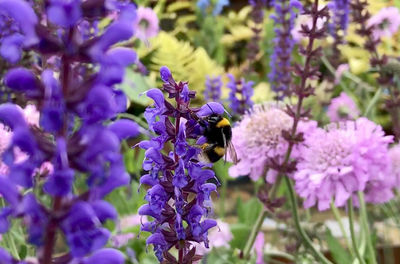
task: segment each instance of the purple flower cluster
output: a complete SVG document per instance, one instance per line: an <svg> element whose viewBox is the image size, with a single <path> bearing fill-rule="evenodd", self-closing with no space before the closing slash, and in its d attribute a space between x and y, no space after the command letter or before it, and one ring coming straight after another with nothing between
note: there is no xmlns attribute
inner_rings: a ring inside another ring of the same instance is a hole
<svg viewBox="0 0 400 264"><path fill-rule="evenodd" d="M317 204L319 210L327 210L333 198L336 207L344 206L347 200L352 196L356 199L356 192L363 191L367 202L376 203L384 203L393 197L393 190L397 178L392 173L388 146L393 140L393 136L385 136L382 127L365 118L360 118L354 121L348 121L337 124L333 123L326 130L317 128L313 133L306 135L304 143L306 147L302 151L294 177L296 190L300 197L304 198L304 206L307 208Z"/></svg>
<svg viewBox="0 0 400 264"><path fill-rule="evenodd" d="M243 115L246 111L252 107L253 103L251 99L254 92L253 89L254 82L250 81L246 82L244 78L237 80L235 78L232 74L227 74L230 81L227 86L230 90L229 97L230 105L229 105L233 115Z"/></svg>
<svg viewBox="0 0 400 264"><path fill-rule="evenodd" d="M349 22L350 5L350 1L348 0L332 0L328 5L329 9L333 12L332 19L332 23L328 26L330 26L330 30L332 35L338 34L337 30L341 30L343 31L343 35L346 33Z"/></svg>
<svg viewBox="0 0 400 264"><path fill-rule="evenodd" d="M204 96L205 101L216 101L216 102L220 101L221 97L221 89L223 85L223 83L221 79L221 76L218 76L213 78L209 76L208 75L205 83L205 87Z"/></svg>
<svg viewBox="0 0 400 264"><path fill-rule="evenodd" d="M271 85L271 89L277 93L277 99L281 100L290 93L291 75L291 55L295 42L291 34L295 24L296 10L301 10L302 6L300 2L296 0L282 0L284 1L274 0L272 2L275 12L271 17L274 21L275 25L274 24L275 37L273 41L274 46L274 50L270 58L270 72L268 75L269 81Z"/></svg>
<svg viewBox="0 0 400 264"><path fill-rule="evenodd" d="M143 168L147 173L141 177L140 183L151 186L145 198L148 203L139 208L139 215L151 216L154 220L143 224L141 230L153 233L147 240L147 244L153 244L156 255L160 262L164 259L171 263L189 263L195 255L195 242L199 243L203 242L208 248L208 241L207 236L208 230L216 225L216 221L211 219L205 219L211 211L212 203L210 196L212 192L216 191L216 184L206 182L215 177L214 172L197 160L200 149L187 143L189 138L201 140L202 128L199 124L199 119L213 113L222 114L224 110L219 103L209 103L201 108L189 109L190 100L196 96L194 92L189 90L187 83L183 82L176 83L168 68L164 66L160 70L161 78L164 82L163 87L169 98L174 98L176 106L171 105L165 98L162 91L155 88L146 92L147 96L154 100L154 106L146 109L145 116L151 130L155 132L157 136L149 140L142 141L139 146L146 150ZM179 262L167 251L175 246L179 251ZM164 148L168 143L172 143L173 149L170 153L164 153Z"/></svg>
<svg viewBox="0 0 400 264"><path fill-rule="evenodd" d="M134 34L132 25L136 11L135 6L118 1L76 0L69 1L51 0L44 5L37 1L31 4L22 0L0 0L1 55L11 63L17 63L26 49L36 56L32 69L20 67L11 68L4 77L5 84L15 93L23 95L25 99L36 105L40 113L39 126L28 124L18 106L8 103L0 105L0 121L12 131L11 139L2 154L2 160L7 167L7 173L0 174L0 193L8 204L0 212L0 233L7 232L12 218L23 218L27 226L28 242L37 247L37 257L42 264L54 263L53 249L57 234L62 232L69 247L69 252L61 258L78 263L124 263L123 255L117 251L104 248L111 233L101 224L118 216L113 206L102 199L114 189L129 182L120 151L120 140L140 134L136 123L123 119L105 123L127 108L125 95L114 86L122 81L125 67L136 62L136 53L130 49L111 47L117 43L128 39ZM87 190L81 194L73 190L74 180L85 176ZM33 188L48 196L52 202L51 206L41 202L32 192L24 192L29 188ZM44 177L37 177L34 172L46 162L51 162L53 169ZM105 28L100 30L97 26L99 21L112 12L117 17ZM0 263L15 263L7 253L1 252ZM17 160L17 151L22 152L26 158L22 161Z"/></svg>

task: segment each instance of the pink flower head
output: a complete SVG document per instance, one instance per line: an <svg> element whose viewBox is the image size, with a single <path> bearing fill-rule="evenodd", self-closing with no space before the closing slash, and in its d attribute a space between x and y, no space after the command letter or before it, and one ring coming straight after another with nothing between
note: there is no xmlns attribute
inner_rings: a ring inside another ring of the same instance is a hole
<svg viewBox="0 0 400 264"><path fill-rule="evenodd" d="M257 264L265 264L264 259L264 251L265 241L264 234L263 232L259 232L254 243L254 248L257 256L256 263Z"/></svg>
<svg viewBox="0 0 400 264"><path fill-rule="evenodd" d="M392 174L395 179L395 185L399 190L400 188L400 144L396 144L396 145L392 147L389 151L389 155L391 160L392 167L391 165L392 173Z"/></svg>
<svg viewBox="0 0 400 264"><path fill-rule="evenodd" d="M332 99L331 103L328 108L327 113L328 117L330 118L331 122L336 122L356 119L359 115L360 114L359 110L357 106L351 97L349 97L346 93L342 92L339 97Z"/></svg>
<svg viewBox="0 0 400 264"><path fill-rule="evenodd" d="M389 37L396 33L400 25L400 13L397 7L387 7L381 9L378 13L370 18L367 23L367 27L373 26L373 35L375 39L379 39L384 36Z"/></svg>
<svg viewBox="0 0 400 264"><path fill-rule="evenodd" d="M331 200L334 199L335 206L339 207L344 206L347 200L358 191L365 191L366 202L377 203L384 202L391 198L391 189L393 185L390 175L390 162L388 152L388 146L393 140L392 136L385 136L382 127L365 118L360 118L355 121L349 121L337 124L330 124L327 129L316 129L312 134L305 138L306 147L302 150L302 154L297 166L297 170L294 174L295 188L299 196L304 198L304 207L308 208L316 204L321 211L329 208Z"/></svg>
<svg viewBox="0 0 400 264"><path fill-rule="evenodd" d="M137 17L134 24L135 32L136 37L144 41L148 40L148 39L157 35L159 30L159 22L158 18L156 14L151 8L143 7L139 7L137 10Z"/></svg>
<svg viewBox="0 0 400 264"><path fill-rule="evenodd" d="M240 122L236 123L232 130L232 143L236 150L239 162L235 165L231 166L229 170L230 176L235 177L249 175L252 180L256 180L261 177L264 177L263 173L268 159L273 158L284 159L288 145L287 141L282 136L282 131L292 129L293 119L284 110L283 112L281 105L274 103L267 104L255 105L249 112L245 114ZM299 131L304 133L316 126L316 122L302 122L299 123ZM268 182L273 183L276 177L276 171L269 169L266 176ZM297 155L299 146L296 146L292 155Z"/></svg>
<svg viewBox="0 0 400 264"><path fill-rule="evenodd" d="M335 84L338 84L340 81L342 77L344 72L349 71L350 68L348 64L340 64L337 69L335 73Z"/></svg>

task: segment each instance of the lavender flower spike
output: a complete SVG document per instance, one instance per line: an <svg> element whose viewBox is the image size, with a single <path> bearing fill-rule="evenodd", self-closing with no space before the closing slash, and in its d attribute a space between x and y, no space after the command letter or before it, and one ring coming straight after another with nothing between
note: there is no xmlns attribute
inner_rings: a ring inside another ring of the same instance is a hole
<svg viewBox="0 0 400 264"><path fill-rule="evenodd" d="M207 76L205 87L204 95L205 101L213 101L217 102L220 100L221 96L221 89L223 84L220 76L213 78L209 76Z"/></svg>
<svg viewBox="0 0 400 264"><path fill-rule="evenodd" d="M229 96L230 106L233 114L239 115L243 115L253 104L251 98L253 94L253 87L254 82L251 81L247 82L243 78L237 81L232 74L227 74L230 81L227 86L230 90Z"/></svg>
<svg viewBox="0 0 400 264"><path fill-rule="evenodd" d="M181 82L177 83L173 78L169 69L165 66L160 69L160 74L163 81L163 90L167 93L169 98L174 98L176 105L174 106L164 99L162 91L158 89L152 89L147 92L147 96L154 100L154 106L146 109L145 115L150 127L157 135L149 141L143 141L138 145L146 150L143 168L147 173L141 177L140 182L151 186L145 197L147 203L139 209L139 214L151 216L155 220L143 224L141 230L153 233L147 240L147 244L153 244L155 253L160 262L165 261L169 263L183 263L184 259L189 262L195 255L197 243L203 243L208 248L208 241L207 234L209 229L216 225L215 221L207 218L211 210L212 205L210 196L212 192L216 191L216 186L206 181L215 177L214 172L198 161L200 149L187 143L189 138L198 139L202 134L202 128L198 122L200 116L207 114L207 109L211 107L214 112L223 113L223 107L217 103L208 103L209 107L195 108L189 108L190 100L194 98L195 93L189 90L187 83ZM169 153L163 153L164 145L168 142L172 142L173 150ZM179 260L168 252L173 247L179 249ZM194 195L195 199L189 200L189 195Z"/></svg>
<svg viewBox="0 0 400 264"><path fill-rule="evenodd" d="M295 43L291 35L291 32L294 27L296 12L295 10L301 10L302 6L300 2L296 0L282 0L284 1L274 0L272 3L276 13L271 16L275 23L275 37L273 41L274 49L270 59L270 72L268 76L271 85L271 89L276 92L276 96L279 101L290 94L291 74L291 54Z"/></svg>

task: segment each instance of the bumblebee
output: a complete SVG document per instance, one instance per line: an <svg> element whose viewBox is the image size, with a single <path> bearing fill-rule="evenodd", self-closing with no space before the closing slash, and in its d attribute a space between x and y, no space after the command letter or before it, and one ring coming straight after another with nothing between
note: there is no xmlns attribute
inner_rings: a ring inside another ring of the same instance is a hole
<svg viewBox="0 0 400 264"><path fill-rule="evenodd" d="M216 162L225 156L225 161L228 154L231 161L236 164L237 162L237 157L236 152L231 142L232 136L232 130L229 120L217 114L213 114L205 118L199 123L205 129L203 134L206 139L206 143L201 146L203 159L208 162Z"/></svg>

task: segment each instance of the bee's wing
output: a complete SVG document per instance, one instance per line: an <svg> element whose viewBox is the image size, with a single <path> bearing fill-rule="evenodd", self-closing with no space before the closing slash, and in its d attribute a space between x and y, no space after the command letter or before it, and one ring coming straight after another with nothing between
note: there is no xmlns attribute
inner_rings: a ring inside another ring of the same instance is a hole
<svg viewBox="0 0 400 264"><path fill-rule="evenodd" d="M229 142L227 146L227 152L226 156L228 153L230 156L231 161L232 159L232 163L236 165L238 162L237 154L233 145L232 142Z"/></svg>
<svg viewBox="0 0 400 264"><path fill-rule="evenodd" d="M225 164L227 160L227 156L229 153L231 161L235 164L237 164L238 161L236 152L234 147L230 140L228 143L226 140L225 134L223 133L222 132L224 144L224 148L226 151L224 160Z"/></svg>

